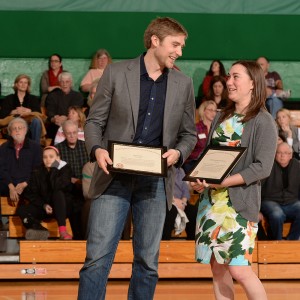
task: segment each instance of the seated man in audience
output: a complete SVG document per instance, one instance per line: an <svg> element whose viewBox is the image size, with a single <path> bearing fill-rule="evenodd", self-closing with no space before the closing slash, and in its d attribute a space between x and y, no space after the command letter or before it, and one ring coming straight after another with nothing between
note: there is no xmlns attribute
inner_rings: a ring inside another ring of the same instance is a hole
<svg viewBox="0 0 300 300"><path fill-rule="evenodd" d="M59 150L61 159L67 162L70 166L72 170L73 196L74 194L73 212L71 216L70 215L70 220L72 227L74 239L82 239L84 236L83 230L81 227L81 212L84 201L82 189L82 171L83 167L89 160L85 145L85 142L78 139L78 125L70 120L66 120L62 125L63 131L66 138L64 141L56 145L57 149Z"/></svg>
<svg viewBox="0 0 300 300"><path fill-rule="evenodd" d="M297 159L293 158L293 150L287 143L283 142L277 145L277 150L273 167L270 176L263 182L262 189L262 196L261 211L264 217L266 217L269 224L268 238L272 240L282 240L282 235L283 225L285 221L291 221L292 223L290 231L286 239L291 240L298 240L300 236L300 203L299 199L300 175L300 163Z"/></svg>
<svg viewBox="0 0 300 300"><path fill-rule="evenodd" d="M8 125L8 132L10 136L7 142L3 143L0 147L0 196L8 196L14 205L16 205L20 199L25 188L27 187L30 176L33 169L42 163L42 150L40 144L26 137L26 134L28 130L28 124L24 119L17 117L12 120ZM0 219L1 221L1 214Z"/></svg>
<svg viewBox="0 0 300 300"><path fill-rule="evenodd" d="M272 115L275 120L277 111L283 107L282 99L286 99L290 97L291 91L289 90L283 90L283 84L282 80L280 76L277 72L273 71L274 72L269 72L269 68L270 64L268 59L265 57L259 57L256 62L260 65L264 72L266 81L267 89L267 93L266 106L268 110Z"/></svg>
<svg viewBox="0 0 300 300"><path fill-rule="evenodd" d="M68 114L68 110L70 106L74 106L83 107L84 101L82 94L73 90L72 89L73 80L71 73L67 72L62 72L58 77L60 88L54 90L47 96L45 105L46 107L46 113L50 124L47 129L47 133L48 137L54 139L55 136L58 129L67 118Z"/></svg>

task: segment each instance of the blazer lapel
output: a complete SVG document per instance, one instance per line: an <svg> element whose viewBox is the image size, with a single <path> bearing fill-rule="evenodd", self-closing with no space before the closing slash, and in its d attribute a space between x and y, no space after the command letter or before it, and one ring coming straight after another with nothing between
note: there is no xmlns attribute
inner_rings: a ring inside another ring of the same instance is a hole
<svg viewBox="0 0 300 300"><path fill-rule="evenodd" d="M134 128L136 129L138 118L139 109L140 95L140 57L138 57L129 64L126 71L125 70L126 81L127 79L128 90L131 106L133 117Z"/></svg>

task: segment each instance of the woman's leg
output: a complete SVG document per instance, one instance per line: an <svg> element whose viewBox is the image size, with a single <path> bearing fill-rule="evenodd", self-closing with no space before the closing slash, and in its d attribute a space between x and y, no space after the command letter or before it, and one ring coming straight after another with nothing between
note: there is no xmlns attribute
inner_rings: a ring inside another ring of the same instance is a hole
<svg viewBox="0 0 300 300"><path fill-rule="evenodd" d="M253 271L251 266L229 266L229 270L232 277L233 278L242 286L246 293L248 299L251 300L267 300L267 296L264 288L261 282Z"/></svg>
<svg viewBox="0 0 300 300"><path fill-rule="evenodd" d="M217 300L233 300L234 298L234 287L232 278L228 268L228 265L224 264L219 264L216 260L214 256L212 256L211 263L211 268L213 275L213 281L214 293Z"/></svg>

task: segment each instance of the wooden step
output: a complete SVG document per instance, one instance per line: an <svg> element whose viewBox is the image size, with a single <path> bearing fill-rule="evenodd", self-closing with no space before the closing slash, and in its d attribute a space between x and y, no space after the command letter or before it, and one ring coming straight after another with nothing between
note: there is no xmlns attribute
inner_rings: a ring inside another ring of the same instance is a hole
<svg viewBox="0 0 300 300"><path fill-rule="evenodd" d="M57 263L59 262L64 263L83 263L85 258L86 248L86 241L20 241L20 263ZM162 241L160 245L160 252L159 263L195 263L195 243L192 241ZM133 259L132 242L130 241L120 241L114 262L117 263L131 263ZM253 262L257 262L257 251L254 251Z"/></svg>
<svg viewBox="0 0 300 300"><path fill-rule="evenodd" d="M300 269L300 241L258 241L258 263L264 264L277 263L299 263L299 271Z"/></svg>
<svg viewBox="0 0 300 300"><path fill-rule="evenodd" d="M1 197L1 211L2 215L14 215L16 214L16 210L17 206L12 205L12 203L9 199L9 197Z"/></svg>

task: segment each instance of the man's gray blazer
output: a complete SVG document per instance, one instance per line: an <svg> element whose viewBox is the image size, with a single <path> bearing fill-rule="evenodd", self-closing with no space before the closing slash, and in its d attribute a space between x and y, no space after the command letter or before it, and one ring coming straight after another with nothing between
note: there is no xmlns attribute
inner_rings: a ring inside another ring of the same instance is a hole
<svg viewBox="0 0 300 300"><path fill-rule="evenodd" d="M92 148L97 145L107 150L107 144L108 140L124 142L132 142L134 138L138 119L140 96L140 56L138 58L108 65L99 83L95 97L88 116L85 128L85 140L88 153L91 153ZM168 77L165 105L163 127L163 145L170 149L177 149L182 153L182 162L187 158L193 149L196 143L196 131L194 122L195 108L195 101L192 80L177 70L170 70ZM98 197L103 193L110 183L114 175L110 173L108 176L96 165L91 184L89 194L92 199ZM175 168L172 166L168 168L168 176L165 180L166 193L169 206L170 208L172 204L174 182L175 178Z"/></svg>

